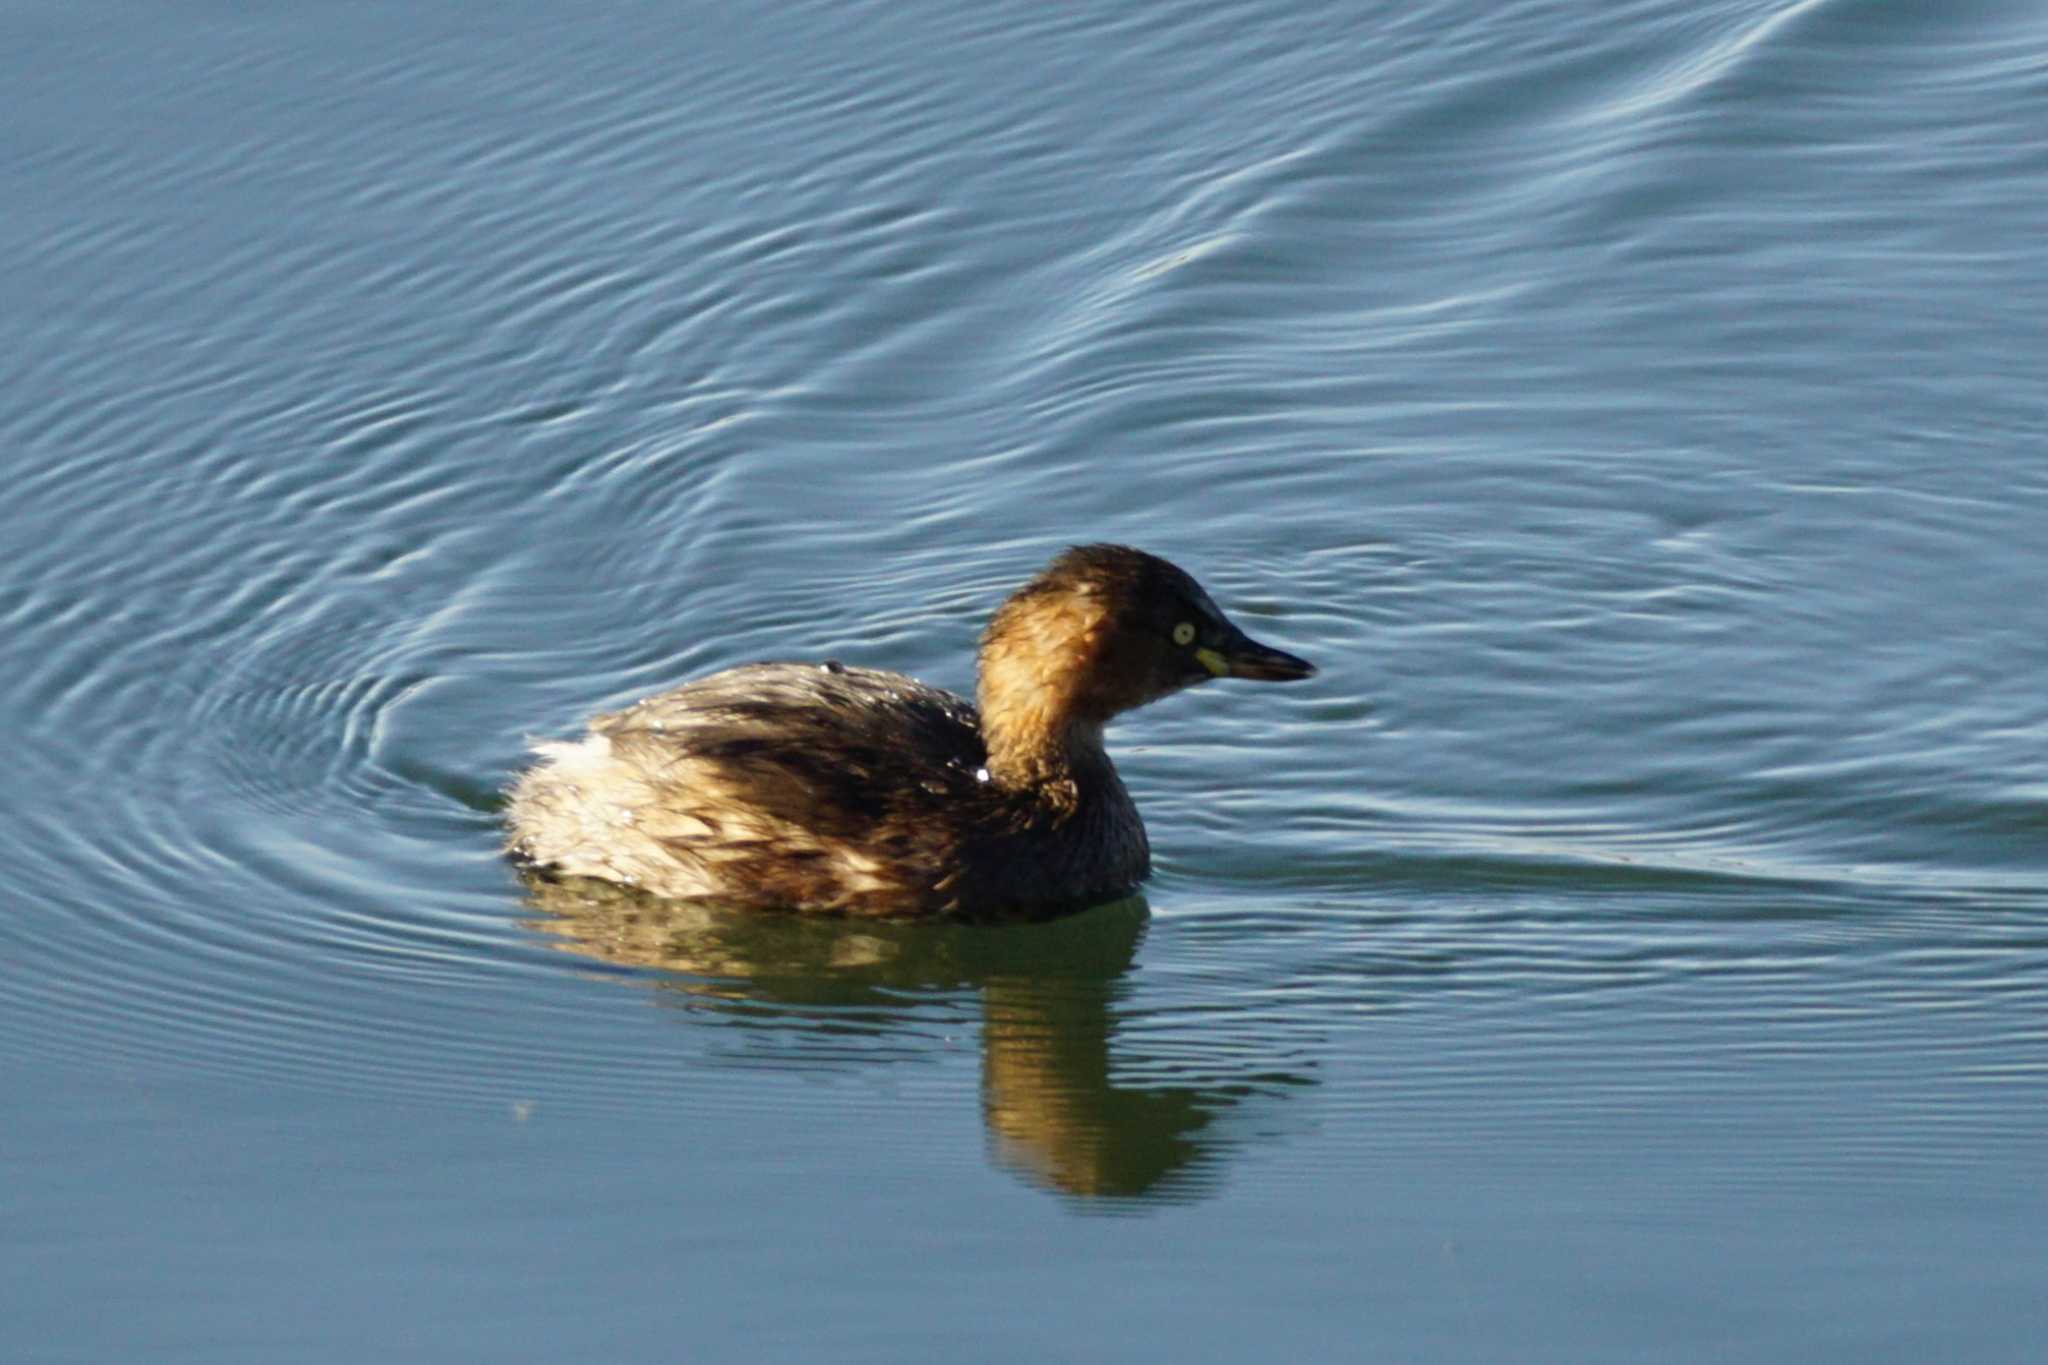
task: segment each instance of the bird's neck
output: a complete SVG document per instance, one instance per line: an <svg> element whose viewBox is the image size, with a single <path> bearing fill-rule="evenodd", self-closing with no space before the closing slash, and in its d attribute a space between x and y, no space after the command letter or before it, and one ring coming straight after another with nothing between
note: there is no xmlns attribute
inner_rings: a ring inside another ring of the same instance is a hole
<svg viewBox="0 0 2048 1365"><path fill-rule="evenodd" d="M1052 806L1070 809L1078 806L1083 792L1115 774L1103 744L1103 721L1077 692L1072 675L985 659L977 692L990 779L1001 787L1030 792Z"/></svg>

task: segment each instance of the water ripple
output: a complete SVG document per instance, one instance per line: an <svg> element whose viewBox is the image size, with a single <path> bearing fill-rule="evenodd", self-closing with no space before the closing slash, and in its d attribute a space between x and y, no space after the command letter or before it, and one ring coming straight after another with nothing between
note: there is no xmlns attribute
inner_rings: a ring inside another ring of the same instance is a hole
<svg viewBox="0 0 2048 1365"><path fill-rule="evenodd" d="M2035 695L2042 412L2031 338L2043 167L2019 115L2043 93L2038 14L1984 2L1929 15L1843 0L1609 7L1596 27L1555 6L1435 3L1382 12L1246 16L1202 6L911 13L802 4L680 47L666 12L526 16L500 34L431 16L406 40L330 16L208 17L180 40L71 27L73 76L114 93L95 114L39 68L17 70L23 155L8 164L12 376L0 404L12 480L0 605L19 736L5 853L30 912L0 920L12 961L0 1048L151 1062L360 1094L592 1107L744 1103L707 1076L981 1070L990 1143L1054 1188L1120 1190L1188 1171L1318 1105L1423 1118L1426 1099L1580 1065L1588 1094L1728 1081L1736 1052L1682 1056L1688 1018L1717 1012L1728 1048L1883 1046L1990 1086L2038 1078L2003 1049L2040 1005L2044 710ZM1014 983L1053 971L1039 949L982 944L949 963L841 933L783 943L674 924L661 944L613 917L572 945L495 860L494 801L526 738L693 673L758 657L836 656L966 687L982 616L1060 542L1138 540L1184 559L1253 628L1324 665L1298 692L1209 689L1130 720L1114 734L1161 864L1145 952L1035 996ZM1394 1092L1329 1095L1336 1056L1378 1057ZM1434 1076L1394 1049L1403 1028L1458 1041ZM1626 1021L1649 1042L1605 1061L1569 1041ZM1121 1123L1146 1135L1147 1167L1118 1170L1098 1142ZM1090 1040L1085 1066L1056 1047L1063 1025Z"/></svg>

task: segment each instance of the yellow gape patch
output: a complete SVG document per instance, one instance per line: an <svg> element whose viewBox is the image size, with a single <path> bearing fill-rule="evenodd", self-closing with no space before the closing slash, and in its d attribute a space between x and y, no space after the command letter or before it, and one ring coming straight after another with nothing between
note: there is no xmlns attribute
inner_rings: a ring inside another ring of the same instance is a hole
<svg viewBox="0 0 2048 1365"><path fill-rule="evenodd" d="M1224 657L1214 649L1200 648L1195 651L1195 658L1216 677L1227 676L1229 666Z"/></svg>

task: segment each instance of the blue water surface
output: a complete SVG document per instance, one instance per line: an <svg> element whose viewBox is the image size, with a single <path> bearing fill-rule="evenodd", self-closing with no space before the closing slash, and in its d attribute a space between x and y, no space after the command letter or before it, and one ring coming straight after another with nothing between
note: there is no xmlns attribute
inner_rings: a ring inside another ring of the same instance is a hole
<svg viewBox="0 0 2048 1365"><path fill-rule="evenodd" d="M23 1362L838 1360L2018 1361L2048 1337L2048 121L2048 10L2021 0L1441 0L1207 3L274 5L0 1L0 670L10 776L0 797L0 1340ZM1131 541L1183 563L1248 630L1322 666L1296 688L1218 684L1125 719L1110 738L1156 848L1146 896L1046 926L973 928L752 919L533 894L498 857L498 795L532 739L691 675L759 658L840 658L971 691L974 637L993 604L1065 543Z"/></svg>

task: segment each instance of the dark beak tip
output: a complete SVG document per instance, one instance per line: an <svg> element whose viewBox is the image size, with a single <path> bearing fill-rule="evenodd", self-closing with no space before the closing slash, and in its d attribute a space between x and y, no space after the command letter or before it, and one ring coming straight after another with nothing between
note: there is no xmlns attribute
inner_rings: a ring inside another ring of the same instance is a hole
<svg viewBox="0 0 2048 1365"><path fill-rule="evenodd" d="M1275 682L1287 682L1304 680L1317 676L1318 668L1306 660L1281 651L1261 647L1259 652L1233 660L1232 675L1252 680Z"/></svg>

